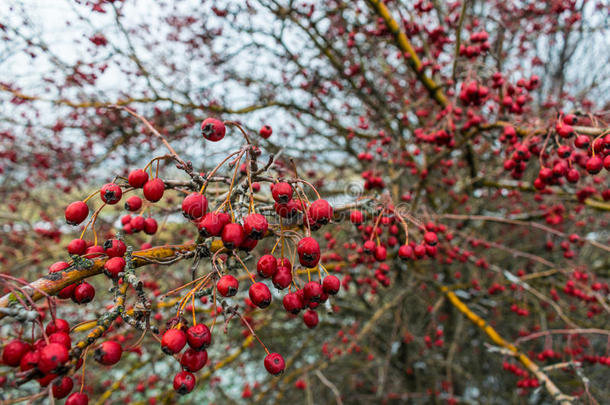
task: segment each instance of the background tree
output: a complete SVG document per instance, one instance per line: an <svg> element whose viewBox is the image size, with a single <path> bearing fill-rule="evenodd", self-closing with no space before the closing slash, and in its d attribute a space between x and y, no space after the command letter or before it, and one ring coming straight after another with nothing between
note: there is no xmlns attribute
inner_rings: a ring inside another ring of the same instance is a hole
<svg viewBox="0 0 610 405"><path fill-rule="evenodd" d="M2 400L40 399L69 389L63 373L95 403L214 402L281 403L306 401L310 403L603 403L610 394L604 379L610 366L608 218L610 151L607 5L600 1L325 1L168 2L100 0L56 3L11 1L1 5L0 166L2 284L6 295L0 299L3 350L21 361L27 350L11 341L47 344L43 328L56 317L70 321L70 358L57 377L44 377L39 360L28 371L9 367L12 357L3 353ZM297 258L296 243L310 234L320 244L323 268L341 280L341 292L312 310L292 316L280 302L287 292L274 290L269 307L256 310L248 286L262 279L256 263L265 254L290 257L297 286L325 277ZM185 397L176 396L172 380L182 367L159 347L166 330L193 327L193 316L199 324L215 325L206 367L196 373L196 389ZM204 211L225 212L240 224L253 207L265 216L271 229L251 253L231 252L232 237L211 237L201 224ZM127 178L141 168L164 181L165 192L160 202ZM65 225L66 206L91 194L88 218L75 227ZM272 351L284 356L286 371L277 378L263 374L265 350L252 333ZM281 180L293 186L294 215L288 215L268 186ZM106 246L103 256L84 259L71 241L80 237L89 245ZM59 292L86 279L96 292L93 302L77 305L54 294L85 302L92 289ZM323 226L327 212L308 207L316 200L328 200L335 210L331 223ZM224 122L226 134L219 142L210 141L222 123L202 124L209 116ZM184 206L185 195L205 190L208 211L196 195ZM128 246L112 264L117 236ZM118 203L102 206L119 193L106 183L116 183L123 195ZM237 295L229 298L234 281L223 274L233 274L239 283ZM121 361L113 363L117 345L121 344Z"/></svg>

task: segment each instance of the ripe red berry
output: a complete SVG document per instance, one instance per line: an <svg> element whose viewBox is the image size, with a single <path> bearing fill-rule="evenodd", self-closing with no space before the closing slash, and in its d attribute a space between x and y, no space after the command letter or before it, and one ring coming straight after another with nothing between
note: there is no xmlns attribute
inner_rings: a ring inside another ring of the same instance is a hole
<svg viewBox="0 0 610 405"><path fill-rule="evenodd" d="M258 240L262 239L266 233L268 229L268 223L266 219L263 215L254 213L249 215L244 218L243 225L244 231L247 237Z"/></svg>
<svg viewBox="0 0 610 405"><path fill-rule="evenodd" d="M121 257L113 257L108 259L104 265L104 273L109 277L113 279L117 279L120 273L124 271L126 264L125 260Z"/></svg>
<svg viewBox="0 0 610 405"><path fill-rule="evenodd" d="M380 245L379 245L375 247L374 254L376 260L380 262L385 261L387 257L387 250L384 246Z"/></svg>
<svg viewBox="0 0 610 405"><path fill-rule="evenodd" d="M364 217L363 213L361 211L357 210L353 210L350 214L350 219L351 223L355 225L359 225L363 223Z"/></svg>
<svg viewBox="0 0 610 405"><path fill-rule="evenodd" d="M298 314L302 308L303 304L300 297L297 293L292 292L285 295L283 299L283 305L286 311L293 314Z"/></svg>
<svg viewBox="0 0 610 405"><path fill-rule="evenodd" d="M153 218L149 217L144 220L143 230L146 234L151 235L155 234L157 232L158 226L157 221Z"/></svg>
<svg viewBox="0 0 610 405"><path fill-rule="evenodd" d="M333 209L327 201L323 199L318 199L311 204L308 211L308 214L312 221L318 224L324 225L329 223L332 218L333 214Z"/></svg>
<svg viewBox="0 0 610 405"><path fill-rule="evenodd" d="M226 128L223 122L217 119L213 118L207 118L202 122L201 126L201 130L202 136L206 139L210 141L215 142L219 141L224 138L226 132Z"/></svg>
<svg viewBox="0 0 610 405"><path fill-rule="evenodd" d="M61 399L67 396L72 390L74 385L73 381L70 377L64 376L58 383L54 383L52 387L52 392L55 399Z"/></svg>
<svg viewBox="0 0 610 405"><path fill-rule="evenodd" d="M131 186L135 188L139 188L143 187L146 182L147 182L149 177L148 176L147 172L141 169L138 169L131 171L128 176L128 182Z"/></svg>
<svg viewBox="0 0 610 405"><path fill-rule="evenodd" d="M260 240L250 238L246 236L245 238L239 247L239 250L243 251L248 252L254 249L257 245L259 241Z"/></svg>
<svg viewBox="0 0 610 405"><path fill-rule="evenodd" d="M201 219L198 224L199 233L202 237L206 237L219 236L223 230L224 226L231 222L231 219L229 215L225 213L220 213L210 212Z"/></svg>
<svg viewBox="0 0 610 405"><path fill-rule="evenodd" d="M94 245L96 246L91 246L86 249L85 256L88 258L94 258L102 256L105 252L103 247L99 245Z"/></svg>
<svg viewBox="0 0 610 405"><path fill-rule="evenodd" d="M322 285L319 282L311 281L306 283L303 289L304 293L304 297L306 301L320 302L323 291Z"/></svg>
<svg viewBox="0 0 610 405"><path fill-rule="evenodd" d="M34 350L33 351L29 351L24 354L19 364L21 371L25 371L36 368L38 364L40 356L40 350Z"/></svg>
<svg viewBox="0 0 610 405"><path fill-rule="evenodd" d="M11 341L7 344L4 347L2 355L2 362L7 365L13 367L19 366L21 360L24 355L31 350L31 346L20 340L16 339Z"/></svg>
<svg viewBox="0 0 610 405"><path fill-rule="evenodd" d="M187 335L182 330L176 329L168 329L163 335L161 342L162 350L167 354L174 354L179 352L183 349L187 342Z"/></svg>
<svg viewBox="0 0 610 405"><path fill-rule="evenodd" d="M65 405L88 405L88 397L86 394L82 393L77 393L75 392L70 395L65 401Z"/></svg>
<svg viewBox="0 0 610 405"><path fill-rule="evenodd" d="M113 183L108 183L103 186L100 190L100 196L102 201L110 205L113 205L119 202L122 196L122 189L117 184Z"/></svg>
<svg viewBox="0 0 610 405"><path fill-rule="evenodd" d="M68 253L72 255L79 255L79 256L85 253L87 246L86 242L84 240L80 239L74 239L68 244L67 249Z"/></svg>
<svg viewBox="0 0 610 405"><path fill-rule="evenodd" d="M327 275L323 280L322 284L323 290L326 294L333 295L337 294L338 293L340 289L341 283L338 277L331 275Z"/></svg>
<svg viewBox="0 0 610 405"><path fill-rule="evenodd" d="M116 239L110 239L105 241L103 246L106 254L109 257L123 257L126 251L126 246L124 242L120 240Z"/></svg>
<svg viewBox="0 0 610 405"><path fill-rule="evenodd" d="M77 225L83 222L87 218L89 211L88 207L86 203L81 201L77 201L68 205L68 206L65 210L65 216L66 222L70 225Z"/></svg>
<svg viewBox="0 0 610 405"><path fill-rule="evenodd" d="M49 342L52 343L57 343L62 345L68 349L68 351L71 347L71 339L67 332L58 331L48 336Z"/></svg>
<svg viewBox="0 0 610 405"><path fill-rule="evenodd" d="M299 261L301 265L305 267L312 268L317 266L320 258L320 248L318 242L314 238L310 237L305 237L298 242L297 246L297 250L299 257Z"/></svg>
<svg viewBox="0 0 610 405"><path fill-rule="evenodd" d="M148 201L153 202L158 202L163 196L165 188L164 182L160 178L156 178L146 182L143 187L143 192L144 196Z"/></svg>
<svg viewBox="0 0 610 405"><path fill-rule="evenodd" d="M303 315L303 320L305 324L308 328L312 329L316 327L319 321L318 314L314 310L308 309Z"/></svg>
<svg viewBox="0 0 610 405"><path fill-rule="evenodd" d="M49 268L49 273L53 273L60 272L70 267L69 263L63 261L59 261L52 264Z"/></svg>
<svg viewBox="0 0 610 405"><path fill-rule="evenodd" d="M86 282L82 282L82 283L76 286L73 291L72 300L79 304L84 304L92 301L95 295L95 290L93 286Z"/></svg>
<svg viewBox="0 0 610 405"><path fill-rule="evenodd" d="M50 343L40 350L40 357L38 363L38 368L42 373L47 374L55 371L59 368L65 363L69 360L69 354L68 350L64 345L57 343Z"/></svg>
<svg viewBox="0 0 610 405"><path fill-rule="evenodd" d="M266 369L270 374L274 375L278 375L284 371L285 367L285 363L283 357L278 353L270 353L265 357L264 361L264 365Z"/></svg>
<svg viewBox="0 0 610 405"><path fill-rule="evenodd" d="M364 242L363 247L364 252L369 253L369 254L374 252L376 247L376 245L374 241L372 240L368 240Z"/></svg>
<svg viewBox="0 0 610 405"><path fill-rule="evenodd" d="M264 278L269 278L274 276L277 271L277 267L278 267L276 258L269 254L261 256L257 263L257 271L260 276Z"/></svg>
<svg viewBox="0 0 610 405"><path fill-rule="evenodd" d="M142 199L138 196L133 195L127 199L124 205L125 209L132 212L137 211L142 207Z"/></svg>
<svg viewBox="0 0 610 405"><path fill-rule="evenodd" d="M113 365L119 362L121 358L123 350L121 345L115 341L105 341L95 350L94 355L95 360L101 364L106 365Z"/></svg>
<svg viewBox="0 0 610 405"><path fill-rule="evenodd" d="M272 192L272 197L277 203L284 204L288 203L292 198L293 191L292 186L288 183L284 182L280 182L273 185Z"/></svg>
<svg viewBox="0 0 610 405"><path fill-rule="evenodd" d="M238 291L239 283L237 279L233 276L228 274L222 276L218 281L216 285L218 291L222 296L227 297L231 297L235 295Z"/></svg>
<svg viewBox="0 0 610 405"><path fill-rule="evenodd" d="M265 125L263 126L262 126L259 132L259 133L264 139L268 139L272 134L272 129L269 125Z"/></svg>
<svg viewBox="0 0 610 405"><path fill-rule="evenodd" d="M271 302L271 293L268 287L264 283L260 282L256 282L250 286L249 291L249 296L252 303L260 308L266 308Z"/></svg>
<svg viewBox="0 0 610 405"><path fill-rule="evenodd" d="M195 350L191 348L188 348L181 357L180 363L184 370L195 373L203 368L207 362L208 358L207 351L203 350Z"/></svg>
<svg viewBox="0 0 610 405"><path fill-rule="evenodd" d="M180 371L175 377L173 383L174 390L180 395L184 395L191 392L195 385L196 381L195 376L191 373L187 371Z"/></svg>
<svg viewBox="0 0 610 405"><path fill-rule="evenodd" d="M45 332L48 335L52 334L56 332L62 332L69 333L70 329L69 323L65 320L63 319L57 318L53 321L46 325Z"/></svg>
<svg viewBox="0 0 610 405"><path fill-rule="evenodd" d="M204 324L198 324L188 328L186 334L188 343L190 347L196 350L202 350L208 347L211 343L211 333L208 327Z"/></svg>
<svg viewBox="0 0 610 405"><path fill-rule="evenodd" d="M187 219L194 220L202 218L207 212L208 206L208 202L206 197L198 193L193 192L184 199L182 203L182 213Z"/></svg>
<svg viewBox="0 0 610 405"><path fill-rule="evenodd" d="M591 174L596 174L600 172L603 166L603 162L601 158L598 156L592 156L587 160L586 165L586 170Z"/></svg>
<svg viewBox="0 0 610 405"><path fill-rule="evenodd" d="M143 230L145 226L145 218L142 216L136 216L131 219L130 224L131 227L134 232L139 232Z"/></svg>
<svg viewBox="0 0 610 405"><path fill-rule="evenodd" d="M272 281L275 287L280 290L286 288L291 284L292 280L292 274L291 269L285 266L279 266L275 273L272 277Z"/></svg>
<svg viewBox="0 0 610 405"><path fill-rule="evenodd" d="M245 238L245 234L243 228L240 224L234 223L230 223L225 225L222 231L221 236L224 246L228 249L237 249L241 245Z"/></svg>
<svg viewBox="0 0 610 405"><path fill-rule="evenodd" d="M424 235L424 240L426 243L427 244L431 246L435 246L438 242L438 239L436 233L432 232L426 232Z"/></svg>

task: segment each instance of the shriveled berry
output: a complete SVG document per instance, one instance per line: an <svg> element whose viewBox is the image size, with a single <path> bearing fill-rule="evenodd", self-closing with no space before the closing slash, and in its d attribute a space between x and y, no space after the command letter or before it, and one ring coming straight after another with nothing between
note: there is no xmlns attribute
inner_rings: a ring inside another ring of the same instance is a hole
<svg viewBox="0 0 610 405"><path fill-rule="evenodd" d="M119 202L122 196L122 190L120 186L114 183L108 183L103 186L100 190L100 196L102 201L110 205L113 205Z"/></svg>

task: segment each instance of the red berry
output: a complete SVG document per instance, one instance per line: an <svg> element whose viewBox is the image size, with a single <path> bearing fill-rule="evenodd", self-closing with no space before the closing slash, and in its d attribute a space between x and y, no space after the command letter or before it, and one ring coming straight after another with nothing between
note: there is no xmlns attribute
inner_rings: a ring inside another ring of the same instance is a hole
<svg viewBox="0 0 610 405"><path fill-rule="evenodd" d="M52 392L55 399L61 399L67 396L72 390L74 385L73 381L70 377L64 376L59 383L54 383L52 387Z"/></svg>
<svg viewBox="0 0 610 405"><path fill-rule="evenodd" d="M124 242L120 240L116 239L110 239L106 240L103 246L106 254L109 257L123 257L126 251L126 246Z"/></svg>
<svg viewBox="0 0 610 405"><path fill-rule="evenodd" d="M74 288L72 297L73 301L79 304L84 304L92 301L95 295L95 290L93 286L86 282L83 282Z"/></svg>
<svg viewBox="0 0 610 405"><path fill-rule="evenodd" d="M142 199L138 196L133 195L127 199L124 205L125 209L132 212L137 211L142 207Z"/></svg>
<svg viewBox="0 0 610 405"><path fill-rule="evenodd" d="M401 245L398 251L398 255L401 259L405 260L412 259L414 254L412 249L411 246L407 245Z"/></svg>
<svg viewBox="0 0 610 405"><path fill-rule="evenodd" d="M237 279L233 276L228 274L222 276L218 281L216 285L218 291L222 296L227 297L231 297L235 295L238 291L239 283Z"/></svg>
<svg viewBox="0 0 610 405"><path fill-rule="evenodd" d="M298 314L302 308L303 304L300 297L297 293L292 292L285 295L283 299L283 305L286 311L293 314Z"/></svg>
<svg viewBox="0 0 610 405"><path fill-rule="evenodd" d="M146 182L143 187L143 192L144 196L148 201L152 202L156 202L160 200L163 196L165 188L164 182L160 178L156 178Z"/></svg>
<svg viewBox="0 0 610 405"><path fill-rule="evenodd" d="M219 236L223 230L224 226L231 222L231 219L229 215L225 213L219 213L211 212L206 215L199 221L198 226L199 232L201 236L206 237Z"/></svg>
<svg viewBox="0 0 610 405"><path fill-rule="evenodd" d="M207 118L202 122L201 126L201 130L202 136L206 139L210 141L215 142L219 141L224 138L226 132L226 128L223 122L217 119L213 118Z"/></svg>
<svg viewBox="0 0 610 405"><path fill-rule="evenodd" d="M323 199L318 199L311 204L308 211L309 216L313 222L323 225L329 223L332 218L333 214L333 209L327 201Z"/></svg>
<svg viewBox="0 0 610 405"><path fill-rule="evenodd" d="M173 383L174 390L180 395L184 395L191 392L195 385L196 381L195 376L191 373L187 371L180 371L175 377Z"/></svg>
<svg viewBox="0 0 610 405"><path fill-rule="evenodd" d="M387 257L387 250L384 246L380 245L378 246L376 246L374 252L375 259L380 262L385 261Z"/></svg>
<svg viewBox="0 0 610 405"><path fill-rule="evenodd" d="M376 245L374 241L372 240L368 240L364 242L363 247L364 252L368 253L372 253L375 251Z"/></svg>
<svg viewBox="0 0 610 405"><path fill-rule="evenodd" d="M264 283L260 282L256 282L250 286L249 291L249 296L252 303L260 308L266 308L271 302L271 293L268 287Z"/></svg>
<svg viewBox="0 0 610 405"><path fill-rule="evenodd" d="M145 218L142 216L136 216L131 219L130 223L131 227L134 232L139 232L143 230L145 226Z"/></svg>
<svg viewBox="0 0 610 405"><path fill-rule="evenodd" d="M331 275L329 275L324 278L322 284L324 293L331 295L334 295L338 293L340 289L341 283L338 277Z"/></svg>
<svg viewBox="0 0 610 405"><path fill-rule="evenodd" d="M122 189L116 184L112 183L108 183L103 186L100 190L100 196L102 201L110 205L113 205L119 202L122 196Z"/></svg>
<svg viewBox="0 0 610 405"><path fill-rule="evenodd" d="M56 332L63 332L68 333L70 332L70 328L69 324L66 320L58 318L46 325L45 332L48 335L52 334Z"/></svg>
<svg viewBox="0 0 610 405"><path fill-rule="evenodd" d="M128 176L128 182L132 187L136 188L140 188L144 186L144 185L148 180L148 175L144 170L140 169L136 169L136 170L131 171Z"/></svg>
<svg viewBox="0 0 610 405"><path fill-rule="evenodd" d="M314 238L310 237L305 237L298 242L297 246L297 250L299 257L299 261L301 265L308 268L312 268L317 266L320 258L320 248L318 242Z"/></svg>
<svg viewBox="0 0 610 405"><path fill-rule="evenodd" d="M65 405L88 405L88 397L86 394L82 393L72 393L67 399L65 403Z"/></svg>
<svg viewBox="0 0 610 405"><path fill-rule="evenodd" d="M432 232L426 232L424 235L424 240L426 243L427 244L431 246L435 246L438 242L438 239L436 233Z"/></svg>
<svg viewBox="0 0 610 405"><path fill-rule="evenodd" d="M113 365L119 362L121 358L123 350L121 345L118 342L110 340L104 342L95 350L94 357L96 361L104 365Z"/></svg>
<svg viewBox="0 0 610 405"><path fill-rule="evenodd" d="M49 342L52 343L57 343L62 345L68 349L68 351L71 347L71 339L67 332L58 331L48 336Z"/></svg>
<svg viewBox="0 0 610 405"><path fill-rule="evenodd" d="M153 218L147 217L144 221L143 230L146 234L151 235L155 234L157 232L158 226L157 221Z"/></svg>
<svg viewBox="0 0 610 405"><path fill-rule="evenodd" d="M198 193L193 192L184 199L182 203L182 213L187 219L194 220L202 218L207 212L208 206L208 202L206 197Z"/></svg>
<svg viewBox="0 0 610 405"><path fill-rule="evenodd" d="M285 266L279 266L275 273L272 277L272 281L275 287L280 290L286 288L291 284L292 280L292 274L291 269Z"/></svg>
<svg viewBox="0 0 610 405"><path fill-rule="evenodd" d="M285 363L283 357L278 353L270 353L265 357L264 361L264 365L266 369L270 374L274 375L278 375L284 371L285 367Z"/></svg>
<svg viewBox="0 0 610 405"><path fill-rule="evenodd" d="M40 350L40 357L38 363L38 368L42 373L47 374L55 371L56 370L69 360L69 354L68 350L64 345L57 343L50 343Z"/></svg>
<svg viewBox="0 0 610 405"><path fill-rule="evenodd" d="M71 225L77 225L83 222L87 218L89 211L88 207L86 203L81 201L77 201L72 203L66 208L65 213L65 218L67 223Z"/></svg>
<svg viewBox="0 0 610 405"><path fill-rule="evenodd" d="M307 283L303 286L304 296L306 301L320 302L323 291L322 285L318 282L311 281Z"/></svg>
<svg viewBox="0 0 610 405"><path fill-rule="evenodd" d="M269 278L274 276L277 271L278 266L277 261L275 257L269 254L261 256L257 263L257 271L260 276L264 278Z"/></svg>
<svg viewBox="0 0 610 405"><path fill-rule="evenodd" d="M254 213L249 215L244 218L243 225L244 231L247 236L253 239L259 240L264 237L268 229L268 223L266 219L263 215Z"/></svg>
<svg viewBox="0 0 610 405"><path fill-rule="evenodd" d="M104 273L109 277L113 279L117 279L120 273L124 271L126 264L125 260L121 257L113 257L108 259L104 265Z"/></svg>
<svg viewBox="0 0 610 405"><path fill-rule="evenodd" d="M86 252L87 244L84 240L80 239L74 239L68 244L67 249L68 253L72 255L82 255Z"/></svg>
<svg viewBox="0 0 610 405"><path fill-rule="evenodd" d="M260 240L249 238L251 237L245 237L245 238L239 247L239 250L243 251L248 252L254 249L258 243L259 241Z"/></svg>
<svg viewBox="0 0 610 405"><path fill-rule="evenodd" d="M603 166L603 162L601 158L598 156L594 156L590 158L589 158L586 163L586 170L591 174L596 174L600 172Z"/></svg>
<svg viewBox="0 0 610 405"><path fill-rule="evenodd" d="M305 324L308 328L312 329L316 327L319 321L318 314L314 310L308 309L303 315L303 320Z"/></svg>
<svg viewBox="0 0 610 405"><path fill-rule="evenodd" d="M161 341L162 350L167 354L174 354L179 352L183 349L187 342L187 336L182 330L176 329L168 329L164 334Z"/></svg>
<svg viewBox="0 0 610 405"><path fill-rule="evenodd" d="M272 192L272 197L277 203L284 204L288 203L292 198L293 191L292 186L288 183L284 182L280 182L273 185Z"/></svg>
<svg viewBox="0 0 610 405"><path fill-rule="evenodd" d="M209 328L204 324L198 324L188 328L186 334L188 343L190 347L196 350L202 350L208 347L211 343L211 334Z"/></svg>
<svg viewBox="0 0 610 405"><path fill-rule="evenodd" d="M228 249L237 249L241 245L245 238L245 234L243 228L240 224L234 223L230 223L225 225L222 231L221 236L224 246Z"/></svg>
<svg viewBox="0 0 610 405"><path fill-rule="evenodd" d="M2 355L2 362L7 365L12 367L16 367L20 365L21 360L24 355L31 350L31 346L23 341L17 339L11 341L7 344L4 347Z"/></svg>
<svg viewBox="0 0 610 405"><path fill-rule="evenodd" d="M103 247L99 245L94 245L96 246L91 246L86 249L85 256L88 258L94 258L102 256L105 252Z"/></svg>
<svg viewBox="0 0 610 405"><path fill-rule="evenodd" d="M350 219L351 223L355 225L359 225L363 223L364 217L363 213L361 211L357 210L353 210L350 214Z"/></svg>
<svg viewBox="0 0 610 405"><path fill-rule="evenodd" d="M37 367L39 362L40 354L40 350L32 350L34 351L29 351L22 357L19 365L21 371L26 371Z"/></svg>
<svg viewBox="0 0 610 405"><path fill-rule="evenodd" d="M53 273L60 272L70 267L70 265L66 262L60 261L52 264L49 268L49 273Z"/></svg>
<svg viewBox="0 0 610 405"><path fill-rule="evenodd" d="M269 125L265 125L263 126L262 126L259 132L259 133L264 139L268 139L272 134L272 129Z"/></svg>
<svg viewBox="0 0 610 405"><path fill-rule="evenodd" d="M204 367L207 362L208 356L207 351L203 350L195 350L189 347L183 354L181 358L180 363L184 370L191 372L196 372L200 370Z"/></svg>

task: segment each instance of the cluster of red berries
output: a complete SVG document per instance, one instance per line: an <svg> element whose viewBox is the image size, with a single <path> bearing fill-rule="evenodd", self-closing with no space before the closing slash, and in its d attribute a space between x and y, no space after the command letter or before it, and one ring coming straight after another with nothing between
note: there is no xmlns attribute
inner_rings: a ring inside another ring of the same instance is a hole
<svg viewBox="0 0 610 405"><path fill-rule="evenodd" d="M460 56L465 56L469 58L474 58L489 50L491 46L488 41L489 37L488 33L485 31L478 31L480 32L475 32L470 35L470 41L473 43L469 45L464 44L460 44L459 51Z"/></svg>

